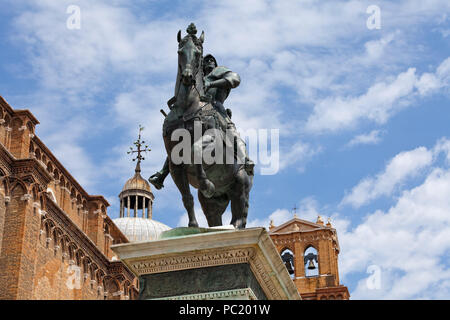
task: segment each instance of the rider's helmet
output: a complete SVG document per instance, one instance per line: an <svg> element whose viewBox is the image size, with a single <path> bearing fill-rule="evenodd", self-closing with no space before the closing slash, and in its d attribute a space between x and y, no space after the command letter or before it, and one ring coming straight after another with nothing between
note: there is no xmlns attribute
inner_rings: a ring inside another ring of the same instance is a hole
<svg viewBox="0 0 450 320"><path fill-rule="evenodd" d="M203 61L203 65L204 69L206 65L205 63L207 59L211 59L212 58L215 64L215 67L219 66L218 65L217 61L213 55L209 54L208 54L204 56Z"/></svg>

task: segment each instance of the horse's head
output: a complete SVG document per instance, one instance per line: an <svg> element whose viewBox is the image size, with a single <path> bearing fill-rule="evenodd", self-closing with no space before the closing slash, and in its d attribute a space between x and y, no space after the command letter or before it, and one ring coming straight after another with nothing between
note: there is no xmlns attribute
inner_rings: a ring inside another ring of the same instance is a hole
<svg viewBox="0 0 450 320"><path fill-rule="evenodd" d="M202 58L204 37L204 31L198 39L196 36L197 31L195 26L192 22L188 27L187 32L188 34L183 38L181 38L181 30L177 33L178 47L178 58L179 72L181 76L181 80L184 85L189 86L195 84L196 74L200 71Z"/></svg>

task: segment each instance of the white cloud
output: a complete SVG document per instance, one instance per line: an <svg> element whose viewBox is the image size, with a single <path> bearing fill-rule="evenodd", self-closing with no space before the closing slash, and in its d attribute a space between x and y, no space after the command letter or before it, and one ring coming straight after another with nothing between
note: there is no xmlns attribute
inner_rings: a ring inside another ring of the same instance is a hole
<svg viewBox="0 0 450 320"><path fill-rule="evenodd" d="M314 106L314 110L307 120L306 125L307 132L316 133L330 132L356 127L361 121L370 121L380 124L384 124L390 117L411 104L415 96L416 90L421 95L428 94L440 88L448 85L448 80L450 72L450 58L446 58L438 67L435 74L424 73L421 77L417 76L415 68L410 68L406 71L399 74L394 79L382 82L377 82L370 87L365 94L358 96L344 96L328 97L320 101Z"/></svg>
<svg viewBox="0 0 450 320"><path fill-rule="evenodd" d="M365 43L366 55L363 59L364 59L364 62L368 63L372 63L379 62L381 57L383 57L386 49L394 39L396 35L396 33L391 33L381 38L376 40L372 40Z"/></svg>
<svg viewBox="0 0 450 320"><path fill-rule="evenodd" d="M397 187L411 177L413 177L421 172L421 170L431 165L433 158L433 152L424 147L420 147L413 150L402 152L398 154L390 160L383 172L379 173L374 177L365 178L353 188L351 192L345 196L341 203L342 205L349 204L356 208L357 208L379 197L390 195L395 189Z"/></svg>
<svg viewBox="0 0 450 320"><path fill-rule="evenodd" d="M366 272L368 266L375 265L381 269L381 287L376 290L370 290L367 286L366 279L362 279L352 294L352 299L437 299L448 298L450 287L450 271L446 257L450 252L450 185L450 170L436 167L427 177L423 184L410 190L405 190L394 206L385 212L379 211L369 214L363 222L352 230L339 229L339 240L341 245L340 266L343 283L355 272Z"/></svg>
<svg viewBox="0 0 450 320"><path fill-rule="evenodd" d="M357 145L372 144L378 144L381 140L381 136L384 132L380 130L374 130L366 134L359 135L353 138L347 145L348 147L352 147Z"/></svg>
<svg viewBox="0 0 450 320"><path fill-rule="evenodd" d="M431 150L424 147L419 147L413 150L401 152L392 158L388 163L383 171L379 173L374 177L368 177L361 180L342 200L340 205L349 205L358 208L382 196L392 196L392 193L408 179L423 173L425 169L430 167L433 163L437 161L439 154L444 153L449 163L450 140L446 138L441 138Z"/></svg>
<svg viewBox="0 0 450 320"><path fill-rule="evenodd" d="M268 228L271 220L276 225L277 225L281 224L293 218L293 214L289 210L283 209L278 209L275 211L267 217L262 219L260 218L252 219L248 220L247 226L248 228L253 227L263 227Z"/></svg>

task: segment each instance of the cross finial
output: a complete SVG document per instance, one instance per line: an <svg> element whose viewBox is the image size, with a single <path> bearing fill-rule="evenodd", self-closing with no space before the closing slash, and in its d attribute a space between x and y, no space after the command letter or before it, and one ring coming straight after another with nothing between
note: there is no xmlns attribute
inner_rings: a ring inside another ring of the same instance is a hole
<svg viewBox="0 0 450 320"><path fill-rule="evenodd" d="M297 218L297 209L298 209L295 204L292 210L294 215L294 218Z"/></svg>
<svg viewBox="0 0 450 320"><path fill-rule="evenodd" d="M127 154L132 154L137 153L137 156L133 159L131 160L135 161L137 160L137 162L135 172L137 173L141 171L140 168L140 164L141 160L145 160L141 153L143 152L152 151L150 150L152 149L148 148L148 145L144 145L146 141L141 141L141 133L144 129L145 128L140 125L139 124L139 129L138 140L135 141L134 144L136 146L137 150L133 150L133 147L130 147L130 151L127 152Z"/></svg>

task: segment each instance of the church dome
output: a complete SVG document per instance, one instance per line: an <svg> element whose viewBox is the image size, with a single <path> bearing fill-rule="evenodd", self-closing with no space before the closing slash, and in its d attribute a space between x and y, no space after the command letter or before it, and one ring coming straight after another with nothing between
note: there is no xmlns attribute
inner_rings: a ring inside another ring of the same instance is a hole
<svg viewBox="0 0 450 320"><path fill-rule="evenodd" d="M164 224L160 222L156 221L152 219L133 217L123 217L112 220L113 221L130 242L145 241L156 240L164 230L165 231L172 229Z"/></svg>
<svg viewBox="0 0 450 320"><path fill-rule="evenodd" d="M149 182L142 177L140 163L144 158L141 153L149 151L148 147L142 148L145 142L141 140L141 132L143 129L140 125L139 130L139 139L134 143L138 150L131 149L128 153L137 153L136 158L132 160L137 161L135 170L135 174L131 178L127 180L119 195L120 203L120 207L119 218L112 220L119 229L127 238L131 242L156 240L161 233L172 228L162 223L152 219L153 212L152 208L153 206L154 196L151 190Z"/></svg>
<svg viewBox="0 0 450 320"><path fill-rule="evenodd" d="M139 172L136 172L134 176L128 180L126 182L122 190L122 192L130 190L144 190L151 193L151 190L149 182L142 177Z"/></svg>

